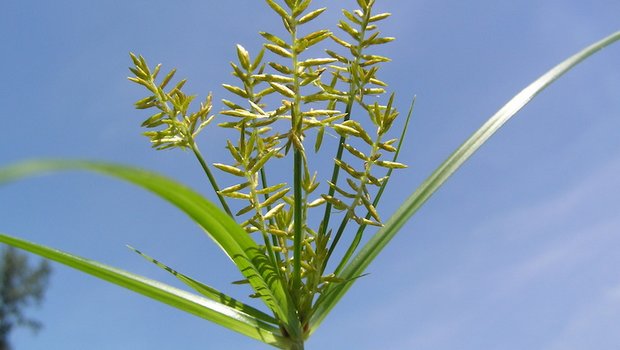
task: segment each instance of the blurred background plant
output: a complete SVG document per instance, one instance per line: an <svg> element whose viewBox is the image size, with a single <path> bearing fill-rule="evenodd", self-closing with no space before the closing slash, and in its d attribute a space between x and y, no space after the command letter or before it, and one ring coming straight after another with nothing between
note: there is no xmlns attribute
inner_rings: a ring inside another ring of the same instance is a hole
<svg viewBox="0 0 620 350"><path fill-rule="evenodd" d="M0 350L12 350L9 339L10 334L15 328L22 327L37 331L43 326L40 322L27 316L26 309L40 305L43 300L48 283L51 270L48 260L43 260L36 266L30 266L27 255L12 247L4 247L0 255Z"/></svg>

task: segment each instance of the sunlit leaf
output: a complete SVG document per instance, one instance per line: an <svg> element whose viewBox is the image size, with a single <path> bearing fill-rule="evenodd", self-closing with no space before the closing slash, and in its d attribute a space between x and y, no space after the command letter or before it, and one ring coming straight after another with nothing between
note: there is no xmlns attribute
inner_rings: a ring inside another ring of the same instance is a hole
<svg viewBox="0 0 620 350"><path fill-rule="evenodd" d="M25 250L76 269L146 296L181 310L205 319L263 342L277 346L286 343L279 329L225 304L208 299L147 278L94 261L51 248L2 234L0 234L0 242Z"/></svg>
<svg viewBox="0 0 620 350"><path fill-rule="evenodd" d="M343 270L339 278L350 279L361 275L374 259L399 231L409 219L445 182L462 164L466 161L496 132L512 117L538 94L555 81L578 64L600 50L620 40L620 32L617 32L591 45L557 65L532 83L514 97L498 111L438 167L415 191L400 207L397 211L371 239L364 245L360 251ZM351 286L352 282L333 285L325 297L319 298L311 323L312 331L316 329L331 310Z"/></svg>

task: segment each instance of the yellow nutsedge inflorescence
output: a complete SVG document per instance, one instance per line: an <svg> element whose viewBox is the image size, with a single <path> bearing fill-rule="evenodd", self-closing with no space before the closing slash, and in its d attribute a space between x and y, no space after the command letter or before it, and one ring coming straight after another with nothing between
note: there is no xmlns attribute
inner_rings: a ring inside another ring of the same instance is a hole
<svg viewBox="0 0 620 350"><path fill-rule="evenodd" d="M247 232L261 234L263 252L278 270L296 304L301 322L309 318L317 293L323 293L329 285L343 282L337 275L325 272L328 260L349 222L363 228L368 225L381 226L381 220L372 196L386 184L387 177L376 173L406 167L392 159L385 160L383 154L396 152L395 139L384 140L399 113L394 106L394 94L390 95L385 105L376 102L378 96L385 95L387 84L378 77L379 66L390 58L372 53L373 47L391 42L394 38L381 36L376 23L389 17L388 13L373 13L374 0L357 0L359 8L352 11L342 9L343 19L338 22L339 34L323 28L305 33L303 25L317 20L326 8L310 9L311 1L286 1L266 0L267 5L280 17L284 26L284 35L264 31L259 33L266 41L254 58L242 45L236 45L237 61L230 64L237 83L221 84L234 98L221 100L225 108L218 113L229 120L220 122L218 126L236 131L239 137L227 141L226 146L232 160L226 164L216 163L211 165L235 180L221 190L208 172L222 204L228 208L228 200L244 201L234 215L229 208L227 212L238 219ZM157 149L190 148L197 152L195 137L213 119L211 94L196 111L190 114L189 107L194 98L183 93L184 79L170 90L164 90L175 74L175 69L167 74L160 83L156 83L160 65L151 71L143 57L132 55L134 76L129 79L146 87L151 95L135 103L137 108L158 110L142 124L150 130L145 133ZM314 151L324 153L323 145L325 133L339 136L336 152L324 156L333 166L332 177L321 182L313 168L317 158L308 156L305 144L310 136L314 136ZM293 182L282 181L282 161L274 162L294 154ZM329 39L342 49L324 49L325 57L311 57L308 50ZM324 211L321 220L312 219L309 214ZM332 227L330 216L340 216L340 222ZM349 249L355 249L360 237L355 237Z"/></svg>

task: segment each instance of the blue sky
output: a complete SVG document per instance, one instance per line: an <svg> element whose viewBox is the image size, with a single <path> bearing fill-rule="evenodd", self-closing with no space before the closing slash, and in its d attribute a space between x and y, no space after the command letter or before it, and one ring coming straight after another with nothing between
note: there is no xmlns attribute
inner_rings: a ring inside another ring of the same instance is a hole
<svg viewBox="0 0 620 350"><path fill-rule="evenodd" d="M360 279L308 343L308 349L542 349L546 350L615 349L620 341L620 280L618 247L620 243L620 137L620 45L608 49L586 62L534 100L443 187L369 268L370 276ZM261 1L68 1L44 2L5 0L0 15L0 93L1 117L5 131L0 141L0 165L31 158L51 157L98 159L127 163L160 171L208 194L207 186L190 153L152 151L138 126L145 116L131 106L144 92L127 81L130 51L142 54L151 62L179 68L179 76L191 78L186 91L228 97L219 84L232 81L228 62L235 59L234 44L239 43L255 53L261 44L258 30L280 31L280 23ZM620 2L610 0L576 1L378 1L378 9L395 14L382 31L399 39L384 50L394 61L382 67L381 76L398 95L398 107L404 111L415 93L417 106L401 160L411 166L394 176L380 209L385 218L458 145L508 99L549 68L590 43L619 29ZM237 277L234 266L187 218L148 193L111 179L81 172L30 179L0 188L0 231L46 244L174 284L169 277L125 248L128 243L196 278L241 298L249 292L229 283ZM24 330L13 333L13 344L20 349L262 349L267 347L218 326L56 264L45 304L31 314L46 325L36 337ZM201 136L201 147L211 162L226 160L222 135L209 129ZM322 20L332 29L342 7L351 8L356 1L315 1L315 6L332 6Z"/></svg>

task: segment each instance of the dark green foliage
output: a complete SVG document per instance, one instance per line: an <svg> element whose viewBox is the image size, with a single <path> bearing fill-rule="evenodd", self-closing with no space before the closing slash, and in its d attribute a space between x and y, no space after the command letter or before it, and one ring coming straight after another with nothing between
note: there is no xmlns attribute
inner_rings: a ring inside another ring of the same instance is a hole
<svg viewBox="0 0 620 350"><path fill-rule="evenodd" d="M41 323L26 316L24 310L31 306L40 304L43 299L45 290L47 286L50 272L50 267L48 261L44 260L40 262L38 266L34 267L28 263L27 255L19 252L18 250L12 247L4 248L0 259L0 350L6 350L11 349L8 339L10 332L16 327L25 327L37 331L42 327Z"/></svg>

